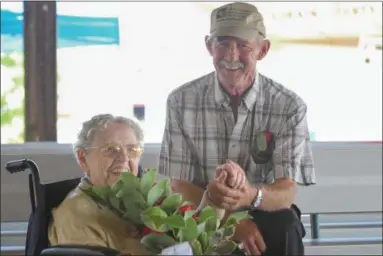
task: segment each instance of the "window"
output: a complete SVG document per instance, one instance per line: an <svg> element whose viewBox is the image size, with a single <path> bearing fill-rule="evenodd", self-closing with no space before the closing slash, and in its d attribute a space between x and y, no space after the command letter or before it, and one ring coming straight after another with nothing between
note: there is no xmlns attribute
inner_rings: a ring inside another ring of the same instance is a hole
<svg viewBox="0 0 383 256"><path fill-rule="evenodd" d="M118 44L94 43L98 35L88 39L94 42L57 49L59 79L58 88L58 143L73 143L82 121L100 112L133 116L133 105L142 103L145 107L145 118L141 123L146 133L146 142L157 143L161 141L165 118L165 103L168 93L178 86L203 75L213 70L212 61L205 48L204 37L209 32L210 10L223 3L181 2L116 2L112 3L90 2L58 2L58 15L67 15L93 17L108 17L118 19ZM299 94L307 102L310 133L315 141L382 141L381 129L382 125L382 63L381 52L371 47L365 51L359 44L359 36L368 32L368 36L378 33L377 40L381 40L381 18L380 5L376 3L366 3L361 8L375 10L367 15L354 14L351 9L356 7L350 3L344 3L340 6L336 3L284 3L257 3L259 9L264 15L269 36L272 41L272 48L267 57L258 64L260 72L279 82ZM11 143L11 133L8 129L6 143ZM6 129L2 124L2 144ZM21 127L22 123L15 122L12 127ZM338 12L340 7L348 12ZM291 18L286 17L286 13L292 13Z"/></svg>

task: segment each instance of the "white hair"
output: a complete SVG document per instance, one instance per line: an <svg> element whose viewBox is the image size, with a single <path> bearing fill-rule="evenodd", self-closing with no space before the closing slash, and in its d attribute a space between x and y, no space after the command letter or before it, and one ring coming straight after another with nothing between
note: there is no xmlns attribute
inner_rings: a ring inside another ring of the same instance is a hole
<svg viewBox="0 0 383 256"><path fill-rule="evenodd" d="M126 117L120 116L114 116L110 114L100 114L94 116L89 120L84 122L80 131L77 136L77 139L73 146L74 151L76 159L78 162L77 153L80 149L89 149L93 143L94 137L95 132L100 130L105 129L110 122L124 124L131 129L132 129L134 134L135 134L136 138L141 145L143 144L144 134L142 129L138 123L132 119Z"/></svg>

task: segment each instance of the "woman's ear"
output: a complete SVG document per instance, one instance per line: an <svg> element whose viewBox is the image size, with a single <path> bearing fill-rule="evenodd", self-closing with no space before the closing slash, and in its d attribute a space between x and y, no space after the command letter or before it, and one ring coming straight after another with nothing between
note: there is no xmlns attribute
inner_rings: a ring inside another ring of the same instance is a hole
<svg viewBox="0 0 383 256"><path fill-rule="evenodd" d="M79 165L82 170L86 173L90 172L89 171L89 167L87 163L87 153L85 149L79 149L76 153Z"/></svg>
<svg viewBox="0 0 383 256"><path fill-rule="evenodd" d="M212 52L212 40L208 40L210 39L210 36L206 35L205 38L205 44L206 48L208 51L211 57L213 55Z"/></svg>

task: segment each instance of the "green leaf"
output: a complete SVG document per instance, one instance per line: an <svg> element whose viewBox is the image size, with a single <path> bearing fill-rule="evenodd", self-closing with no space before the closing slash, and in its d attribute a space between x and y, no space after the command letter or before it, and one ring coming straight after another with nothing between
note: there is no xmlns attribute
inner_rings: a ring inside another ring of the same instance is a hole
<svg viewBox="0 0 383 256"><path fill-rule="evenodd" d="M222 239L226 240L231 238L234 234L235 230L235 226L229 226L231 227L221 228L216 231L217 232L221 234L219 235L223 238Z"/></svg>
<svg viewBox="0 0 383 256"><path fill-rule="evenodd" d="M195 239L190 242L189 243L192 249L193 253L193 255L201 255L203 254L202 247L199 241Z"/></svg>
<svg viewBox="0 0 383 256"><path fill-rule="evenodd" d="M164 232L168 230L169 229L166 225L166 220L168 216L167 216L166 212L161 209L162 208L155 206L157 207L150 207L141 213L141 219L145 224L146 225L152 229L157 231Z"/></svg>
<svg viewBox="0 0 383 256"><path fill-rule="evenodd" d="M198 238L199 243L200 242L202 250L202 252L206 252L205 251L208 247L208 236L206 232L202 232L202 234L201 232Z"/></svg>
<svg viewBox="0 0 383 256"><path fill-rule="evenodd" d="M157 254L161 253L162 250L168 247L176 245L177 243L173 238L168 235L164 234L148 234L141 239L141 243L147 248L151 251Z"/></svg>
<svg viewBox="0 0 383 256"><path fill-rule="evenodd" d="M186 220L186 227L180 230L179 234L181 242L187 241L191 241L197 238L198 236L197 224L193 218L188 218L190 219Z"/></svg>
<svg viewBox="0 0 383 256"><path fill-rule="evenodd" d="M132 222L136 224L143 224L142 218L141 217L142 212L144 211L137 206L133 205L133 207L129 208L128 207L126 211L124 211L124 219L125 219Z"/></svg>
<svg viewBox="0 0 383 256"><path fill-rule="evenodd" d="M213 246L214 247L218 245L222 240L223 239L223 235L222 232L214 232L214 233L209 235L209 232L208 235L208 242L209 246Z"/></svg>
<svg viewBox="0 0 383 256"><path fill-rule="evenodd" d="M122 180L120 179L116 181L111 187L112 193L116 195L123 187L123 185L124 185Z"/></svg>
<svg viewBox="0 0 383 256"><path fill-rule="evenodd" d="M225 226L227 222L230 226L234 220L236 224L243 220L247 219L251 219L253 217L247 213L249 212L247 211L239 211L241 212L236 212L229 215L225 224Z"/></svg>
<svg viewBox="0 0 383 256"><path fill-rule="evenodd" d="M170 226L166 223L166 219L168 218L165 218L157 216L153 216L149 218L153 221L153 227L152 229L159 232L166 232L170 230Z"/></svg>
<svg viewBox="0 0 383 256"><path fill-rule="evenodd" d="M220 223L219 219L215 216L213 216L206 220L205 229L206 233L207 232L211 231L214 232L219 228Z"/></svg>
<svg viewBox="0 0 383 256"><path fill-rule="evenodd" d="M112 207L120 211L121 211L121 203L120 199L112 195L108 198L110 199L108 200Z"/></svg>
<svg viewBox="0 0 383 256"><path fill-rule="evenodd" d="M160 207L156 206L154 207L150 207L145 210L142 214L146 215L150 217L157 216L163 218L167 218L168 216L165 211L163 211Z"/></svg>
<svg viewBox="0 0 383 256"><path fill-rule="evenodd" d="M189 210L191 211L186 211L184 214L184 220L186 220L193 217L193 215L198 211L196 210Z"/></svg>
<svg viewBox="0 0 383 256"><path fill-rule="evenodd" d="M153 230L157 230L157 227L153 219L153 218L150 217L146 215L141 214L140 219L144 225Z"/></svg>
<svg viewBox="0 0 383 256"><path fill-rule="evenodd" d="M137 207L137 205L140 209L144 209L147 208L147 204L144 197L143 196L140 192L134 189L126 187L124 187L117 193L116 197L121 198L123 202L126 209L130 209L133 207Z"/></svg>
<svg viewBox="0 0 383 256"><path fill-rule="evenodd" d="M148 193L147 198L147 204L150 206L152 206L158 199L164 195L167 183L170 182L167 180L162 180L160 181L152 187Z"/></svg>
<svg viewBox="0 0 383 256"><path fill-rule="evenodd" d="M209 245L204 252L204 255L214 255L214 251L215 247L211 245Z"/></svg>
<svg viewBox="0 0 383 256"><path fill-rule="evenodd" d="M173 216L168 216L165 221L166 224L173 228L178 228L178 229L187 227L186 226L186 223L182 216L178 215L171 215Z"/></svg>
<svg viewBox="0 0 383 256"><path fill-rule="evenodd" d="M223 226L221 227L227 227L234 226L238 223L237 222L235 218L227 218L227 219Z"/></svg>
<svg viewBox="0 0 383 256"><path fill-rule="evenodd" d="M201 222L203 223L199 223L197 226L198 233L199 235L203 232L205 231L206 226L206 222Z"/></svg>
<svg viewBox="0 0 383 256"><path fill-rule="evenodd" d="M173 212L179 208L182 203L182 195L178 193L174 193L166 198L162 203L160 207L165 211L168 213L169 213Z"/></svg>
<svg viewBox="0 0 383 256"><path fill-rule="evenodd" d="M203 222L212 217L216 217L216 216L215 212L211 206L208 206L206 207L200 212L198 216L198 220L199 222Z"/></svg>
<svg viewBox="0 0 383 256"><path fill-rule="evenodd" d="M139 180L135 175L130 172L122 172L120 175L120 179L123 181L124 187L133 188L139 190L140 186L140 184Z"/></svg>
<svg viewBox="0 0 383 256"><path fill-rule="evenodd" d="M170 179L166 179L166 183L165 188L164 196L168 197L169 196L173 194L173 191L172 191Z"/></svg>
<svg viewBox="0 0 383 256"><path fill-rule="evenodd" d="M93 186L90 191L94 193L103 200L106 201L108 201L108 198L111 193L111 189L110 186Z"/></svg>
<svg viewBox="0 0 383 256"><path fill-rule="evenodd" d="M223 241L215 250L219 255L228 255L230 254L236 249L237 245L236 243L230 240L225 240L227 241Z"/></svg>
<svg viewBox="0 0 383 256"><path fill-rule="evenodd" d="M156 169L151 169L145 173L140 180L140 190L142 194L146 197L148 194L154 183L156 179L157 174Z"/></svg>

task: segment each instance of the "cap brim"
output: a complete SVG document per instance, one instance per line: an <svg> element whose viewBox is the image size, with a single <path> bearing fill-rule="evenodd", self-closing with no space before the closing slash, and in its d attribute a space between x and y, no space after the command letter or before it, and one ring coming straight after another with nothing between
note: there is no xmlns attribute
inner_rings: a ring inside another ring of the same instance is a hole
<svg viewBox="0 0 383 256"><path fill-rule="evenodd" d="M217 28L212 34L211 32L211 36L230 36L239 38L243 40L251 41L254 40L260 36L259 32L253 29L234 26L229 26L231 27L223 27Z"/></svg>

